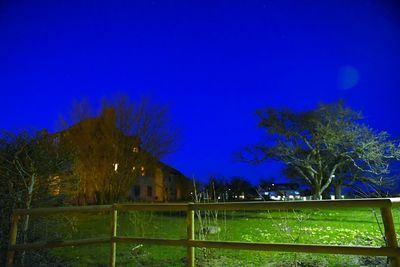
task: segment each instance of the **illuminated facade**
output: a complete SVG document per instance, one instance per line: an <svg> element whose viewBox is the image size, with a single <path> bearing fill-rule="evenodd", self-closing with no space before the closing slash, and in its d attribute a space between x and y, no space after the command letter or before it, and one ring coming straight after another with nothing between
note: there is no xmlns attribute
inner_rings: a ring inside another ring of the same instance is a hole
<svg viewBox="0 0 400 267"><path fill-rule="evenodd" d="M125 191L124 197L136 201L173 201L182 199L184 188L187 184L187 178L179 171L161 162L142 149L140 139L135 136L127 136L116 128L115 113L113 109L106 109L100 117L85 119L69 128L54 135L55 142L60 142L60 140L73 143L74 147L77 147L77 156L78 160L74 163L73 171L74 175L83 177L86 182L80 184L80 190L84 195L77 198L84 198L86 202L96 202L96 196L102 193L96 186L96 182L105 183L111 179L123 179L130 182L124 184L130 184ZM62 188L57 185L61 182L58 176L57 179L52 179L52 194L62 194ZM92 173L89 169L93 169Z"/></svg>

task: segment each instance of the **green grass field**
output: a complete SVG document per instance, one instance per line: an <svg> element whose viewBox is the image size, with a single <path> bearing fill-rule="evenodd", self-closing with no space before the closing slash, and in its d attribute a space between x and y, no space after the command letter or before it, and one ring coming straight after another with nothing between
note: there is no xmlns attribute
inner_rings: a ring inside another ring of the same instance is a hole
<svg viewBox="0 0 400 267"><path fill-rule="evenodd" d="M383 246L384 242L382 235L383 227L380 216L379 210L363 209L349 209L345 210L306 210L300 211L226 212L219 212L217 221L214 220L209 224L220 228L220 232L216 234L207 234L206 239L213 240L279 243L290 243L352 245ZM386 258L334 255L322 255L298 253L284 253L235 250L204 249L196 248L196 260L199 266L377 266L385 266ZM184 213L154 213L146 212L138 213L119 213L118 236L142 236L149 237L182 239L186 238L186 219ZM107 237L110 233L110 215L77 215L55 220L46 220L38 218L41 222L34 231L40 238L49 240L62 238L69 239L96 237ZM117 266L185 266L186 249L179 247L155 246L135 244L117 244ZM108 266L109 244L54 249L50 252L74 266ZM400 210L394 210L394 216L398 234L400 227ZM196 219L196 229L199 230L199 223ZM43 221L47 222L44 227Z"/></svg>

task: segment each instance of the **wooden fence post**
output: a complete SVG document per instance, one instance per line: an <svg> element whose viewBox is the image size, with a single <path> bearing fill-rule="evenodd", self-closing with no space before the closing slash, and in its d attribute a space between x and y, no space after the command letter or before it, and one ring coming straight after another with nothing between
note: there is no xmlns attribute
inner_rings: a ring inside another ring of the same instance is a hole
<svg viewBox="0 0 400 267"><path fill-rule="evenodd" d="M194 211L191 206L192 206L193 203L188 203L187 218L187 240L189 241L194 240ZM187 266L190 267L194 267L195 265L195 252L194 247L188 245L187 248Z"/></svg>
<svg viewBox="0 0 400 267"><path fill-rule="evenodd" d="M15 250L11 250L10 247L16 245L17 234L18 230L18 223L20 216L18 215L12 214L11 219L10 237L9 240L9 247L7 253L7 261L6 266L8 267L12 267L13 265Z"/></svg>
<svg viewBox="0 0 400 267"><path fill-rule="evenodd" d="M384 225L386 241L386 245L389 247L396 248L398 247L398 243L395 229L394 224L392 212L391 208L390 207L388 208L380 208L381 212L382 220ZM390 257L390 266L395 267L400 267L400 256L396 256L398 257Z"/></svg>
<svg viewBox="0 0 400 267"><path fill-rule="evenodd" d="M116 243L114 238L117 236L117 230L118 216L118 212L116 206L117 205L113 205L111 209L111 234L110 247L110 251L109 266L114 267L115 267L116 261Z"/></svg>

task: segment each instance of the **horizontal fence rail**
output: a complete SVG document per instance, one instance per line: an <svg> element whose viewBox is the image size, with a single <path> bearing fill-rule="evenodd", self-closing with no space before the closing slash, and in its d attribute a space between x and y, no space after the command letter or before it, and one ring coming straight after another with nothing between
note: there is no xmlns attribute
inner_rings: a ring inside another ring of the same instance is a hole
<svg viewBox="0 0 400 267"><path fill-rule="evenodd" d="M383 199L326 200L279 202L242 202L220 203L195 203L141 204L121 204L77 207L44 208L28 209L15 209L11 218L11 225L9 245L7 256L7 266L13 266L15 251L22 251L35 249L74 246L81 246L104 243L110 243L110 255L109 266L115 266L116 258L116 243L137 243L144 244L187 247L187 266L195 266L194 247L230 249L291 252L318 253L352 255L385 256L389 257L391 266L400 266L400 253L392 213L392 208L400 208L400 198L385 198ZM386 247L329 245L305 244L277 244L250 242L216 241L194 240L194 211L228 211L243 210L248 211L279 210L316 209L336 208L340 209L351 208L379 208L384 226ZM109 238L93 238L74 240L55 240L23 244L16 244L18 222L21 216L32 215L44 215L82 213L102 213L100 212L111 213L111 232ZM124 236L117 236L118 211L157 211L161 212L182 211L187 213L187 239L182 239L143 238Z"/></svg>

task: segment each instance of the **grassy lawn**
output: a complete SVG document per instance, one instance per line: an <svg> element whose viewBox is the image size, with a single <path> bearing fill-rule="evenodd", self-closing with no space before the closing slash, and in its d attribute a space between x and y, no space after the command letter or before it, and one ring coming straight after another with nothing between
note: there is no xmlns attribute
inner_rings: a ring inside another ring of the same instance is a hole
<svg viewBox="0 0 400 267"><path fill-rule="evenodd" d="M382 235L383 228L379 212L368 209L348 209L346 210L305 210L301 211L225 212L219 212L216 226L220 227L220 232L216 234L209 234L205 237L209 240L221 240L276 243L291 243L384 246ZM204 249L196 248L196 257L199 266L295 266L295 262L300 266L375 266L384 265L386 259L382 258L352 256L305 254L301 253L285 253L211 249ZM118 236L138 236L181 239L186 238L186 219L184 213L157 213L144 212L140 213L119 213ZM117 244L117 266L185 266L186 248L132 244ZM67 219L57 219L58 223L49 224L47 228L42 225L39 230L41 238L48 239L66 238L70 239L96 237L108 237L110 232L110 216L103 214L97 215L76 215ZM51 250L53 254L65 259L73 266L108 266L109 244L68 248L60 248ZM400 211L395 209L394 214L398 234L400 227ZM200 228L196 219L196 232Z"/></svg>

